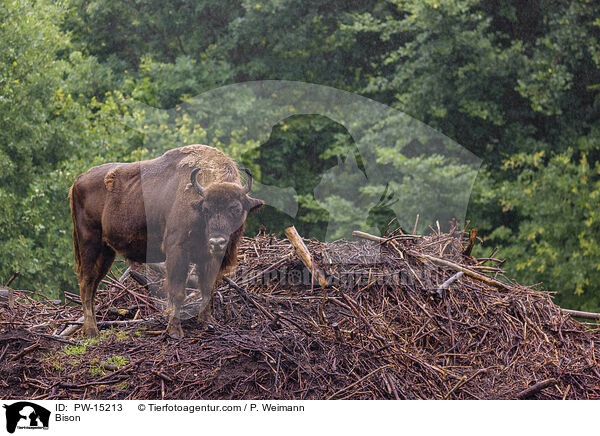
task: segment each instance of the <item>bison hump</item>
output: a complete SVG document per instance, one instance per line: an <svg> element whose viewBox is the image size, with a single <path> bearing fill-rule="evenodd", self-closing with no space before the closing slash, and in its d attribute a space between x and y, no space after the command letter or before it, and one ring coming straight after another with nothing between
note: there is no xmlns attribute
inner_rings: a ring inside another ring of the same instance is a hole
<svg viewBox="0 0 600 436"><path fill-rule="evenodd" d="M214 181L240 183L239 171L237 170L237 166L234 160L218 149L214 147L203 145L190 145L176 149L181 155L177 168L184 168L188 169L197 167L202 169L199 175L199 180L202 185L206 185Z"/></svg>
<svg viewBox="0 0 600 436"><path fill-rule="evenodd" d="M139 188L140 174L140 162L133 162L135 163L120 164L106 173L104 177L104 184L108 192L121 192L128 191Z"/></svg>
<svg viewBox="0 0 600 436"><path fill-rule="evenodd" d="M119 169L115 168L107 173L104 178L104 182L105 186L108 191L113 191L116 189L116 185L117 175Z"/></svg>

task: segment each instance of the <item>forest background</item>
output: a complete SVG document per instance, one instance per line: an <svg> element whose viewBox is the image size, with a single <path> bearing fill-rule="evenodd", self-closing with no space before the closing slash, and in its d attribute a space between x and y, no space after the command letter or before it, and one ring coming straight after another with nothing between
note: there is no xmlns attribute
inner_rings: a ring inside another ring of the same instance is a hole
<svg viewBox="0 0 600 436"><path fill-rule="evenodd" d="M275 126L266 144L238 140L239 135L204 128L183 117L167 133L159 123L148 126L152 133L126 127L122 119L144 120L140 104L168 110L196 95L223 86L247 81L276 80L300 81L332 87L367 97L396 109L434 128L484 160L471 193L467 217L484 241L476 253L487 256L497 246L509 275L525 284L542 283L543 288L555 291L558 304L568 308L600 311L600 2L580 0L452 0L340 1L124 0L0 1L0 284L15 271L22 273L13 286L54 295L77 287L73 266L68 190L77 175L94 165L112 161L131 161L157 156L169 148L199 142L224 149L254 172L260 183L295 188L299 209L294 220L269 206L251 219L246 232L253 236L262 223L268 232L278 233L293 222L304 237L322 237L325 223L346 216L351 205L333 202L340 215L334 218L312 196L320 176L353 146L345 127L321 115L293 115ZM369 211L369 220L383 231L391 216L385 202ZM426 170L427 161L415 156L415 164ZM381 191L362 193L377 197Z"/></svg>

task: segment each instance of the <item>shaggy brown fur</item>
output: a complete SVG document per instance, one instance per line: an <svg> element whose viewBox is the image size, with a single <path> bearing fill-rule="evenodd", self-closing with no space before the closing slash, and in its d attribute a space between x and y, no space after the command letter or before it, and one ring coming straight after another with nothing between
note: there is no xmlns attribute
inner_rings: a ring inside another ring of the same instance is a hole
<svg viewBox="0 0 600 436"><path fill-rule="evenodd" d="M77 178L70 190L70 203L73 222L73 244L84 315L84 331L86 335L96 335L98 331L93 306L94 296L99 283L108 271L117 253L134 262L156 262L166 260L170 315L168 331L172 336L183 336L179 317L189 265L194 262L202 280L201 285L203 297L199 315L199 321L209 321L213 283L237 262L237 250L248 212L261 207L265 202L248 196L234 161L216 148L200 145L192 145L171 150L156 159L131 163L111 163L94 167ZM193 168L201 168L196 178L202 189L202 193L189 181Z"/></svg>

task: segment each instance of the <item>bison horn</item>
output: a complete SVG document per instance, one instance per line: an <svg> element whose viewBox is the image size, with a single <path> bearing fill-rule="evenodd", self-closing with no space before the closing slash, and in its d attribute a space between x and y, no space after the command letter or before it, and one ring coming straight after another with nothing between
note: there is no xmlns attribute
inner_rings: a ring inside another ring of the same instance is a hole
<svg viewBox="0 0 600 436"><path fill-rule="evenodd" d="M246 193L250 192L252 186L253 178L252 174L250 170L246 168L242 168L243 171L247 173L248 177L248 179L246 185L244 185L243 190L244 193Z"/></svg>
<svg viewBox="0 0 600 436"><path fill-rule="evenodd" d="M205 196L205 192L201 185L198 182L196 177L198 172L200 171L200 168L195 168L191 173L190 180L191 184L197 189L201 196Z"/></svg>

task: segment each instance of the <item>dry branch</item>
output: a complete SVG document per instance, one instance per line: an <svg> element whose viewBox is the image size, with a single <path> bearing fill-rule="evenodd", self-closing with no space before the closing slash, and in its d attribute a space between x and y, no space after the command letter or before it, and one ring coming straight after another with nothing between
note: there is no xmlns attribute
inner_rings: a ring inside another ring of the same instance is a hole
<svg viewBox="0 0 600 436"><path fill-rule="evenodd" d="M321 287L327 287L327 280L321 269L315 263L308 249L300 236L294 226L292 226L285 229L285 234L295 248L299 257L311 273L314 278L315 276Z"/></svg>
<svg viewBox="0 0 600 436"><path fill-rule="evenodd" d="M80 304L58 305L32 298L31 292L15 291L15 309L10 310L6 301L0 301L0 397L7 399L223 399L513 399L517 396L540 399L600 399L600 372L597 361L600 332L561 311L548 292L518 286L496 287L462 273L426 257L433 257L485 275L499 273L499 268L481 266L486 259L467 258L463 254L468 235L456 229L445 235L437 231L429 235L407 235L396 229L383 239L327 242L302 240L312 260L332 282L328 287L313 286L310 277L305 282L306 264L296 259L291 240L267 235L241 239L238 268L216 285L213 312L215 323L206 331L196 322L198 294L189 290L182 312L190 314L182 321L186 337L177 341L164 336L166 303L127 275L121 282L110 275L98 291L97 321L102 333L98 341L79 343L80 335L69 340L54 336L58 328L76 322L82 313ZM159 287L164 281L164 273L160 268L133 266ZM529 380L556 380L556 389L543 384L523 390ZM120 367L108 357L119 356L144 365ZM430 291L451 286L444 299L432 298ZM74 355L61 347L80 343L82 354ZM26 363L18 354L35 343L41 346L27 353ZM78 303L75 294L64 293Z"/></svg>
<svg viewBox="0 0 600 436"><path fill-rule="evenodd" d="M10 360L17 360L22 357L36 350L40 347L40 343L36 343L24 349L20 352L13 356L12 356Z"/></svg>
<svg viewBox="0 0 600 436"><path fill-rule="evenodd" d="M439 287L435 292L438 296L441 296L445 290L449 289L450 285L456 281L458 279L464 275L465 274L461 271L460 271L448 279L441 285Z"/></svg>
<svg viewBox="0 0 600 436"><path fill-rule="evenodd" d="M424 253L420 253L410 250L406 250L406 252L416 257L426 259L449 267L455 270L460 271L469 276L499 288L509 289L511 290L515 288L507 284L476 272L464 266L458 264L454 262ZM379 237L358 231L353 231L352 235L382 243L389 242L389 239Z"/></svg>
<svg viewBox="0 0 600 436"><path fill-rule="evenodd" d="M542 390L547 388L553 386L559 382L554 379L547 379L537 383L530 387L522 391L516 395L516 399L526 399L534 395Z"/></svg>
<svg viewBox="0 0 600 436"><path fill-rule="evenodd" d="M568 314L581 318L589 319L600 320L600 313L587 312L568 309L561 308L561 311Z"/></svg>

